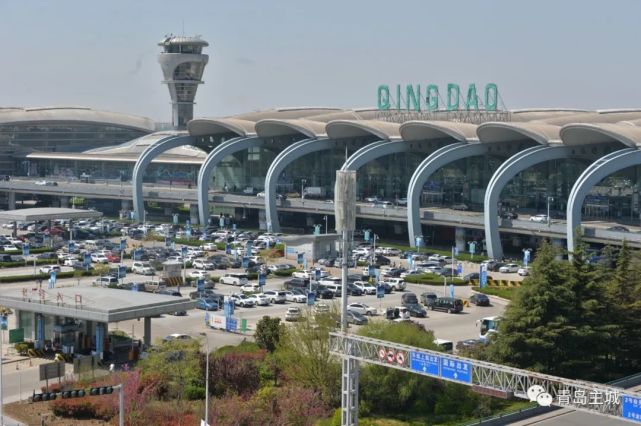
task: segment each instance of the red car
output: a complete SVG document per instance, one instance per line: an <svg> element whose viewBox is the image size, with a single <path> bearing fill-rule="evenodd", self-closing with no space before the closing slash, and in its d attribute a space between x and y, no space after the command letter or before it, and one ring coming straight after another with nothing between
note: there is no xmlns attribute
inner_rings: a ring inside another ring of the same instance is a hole
<svg viewBox="0 0 641 426"><path fill-rule="evenodd" d="M116 263L120 262L120 257L112 253L112 254L105 255L108 261L108 262L112 263Z"/></svg>

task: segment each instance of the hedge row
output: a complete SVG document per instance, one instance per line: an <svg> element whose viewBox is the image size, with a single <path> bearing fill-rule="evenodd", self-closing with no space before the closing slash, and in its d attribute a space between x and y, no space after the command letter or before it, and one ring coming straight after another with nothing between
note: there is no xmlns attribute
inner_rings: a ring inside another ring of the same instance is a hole
<svg viewBox="0 0 641 426"><path fill-rule="evenodd" d="M8 283L29 281L41 279L44 281L49 279L49 274L37 274L35 275L32 274L28 275L6 276L0 277L0 283ZM78 275L75 274L77 273L81 276L87 276L98 275L91 271L68 271L66 272L60 272L56 275L58 279L65 278L71 278Z"/></svg>
<svg viewBox="0 0 641 426"><path fill-rule="evenodd" d="M410 275L406 276L403 280L409 283L421 284L436 285L442 285L444 281L443 277L435 274L425 273L426 274ZM458 278L447 278L447 285L452 284L456 286L463 286L468 285L468 282Z"/></svg>
<svg viewBox="0 0 641 426"><path fill-rule="evenodd" d="M0 263L0 268L9 268L16 267L33 266L33 260L28 260L26 265L24 261L1 262ZM58 260L56 259L36 259L36 265L53 264L57 264Z"/></svg>
<svg viewBox="0 0 641 426"><path fill-rule="evenodd" d="M282 270L278 270L272 273L276 276L283 277L289 277L298 269L294 268L288 268L290 269Z"/></svg>
<svg viewBox="0 0 641 426"><path fill-rule="evenodd" d="M38 254L51 252L55 251L52 248L48 247L40 247L38 248L30 248L29 253L32 254ZM21 249L17 250L11 251L0 251L0 254L19 255L23 254Z"/></svg>

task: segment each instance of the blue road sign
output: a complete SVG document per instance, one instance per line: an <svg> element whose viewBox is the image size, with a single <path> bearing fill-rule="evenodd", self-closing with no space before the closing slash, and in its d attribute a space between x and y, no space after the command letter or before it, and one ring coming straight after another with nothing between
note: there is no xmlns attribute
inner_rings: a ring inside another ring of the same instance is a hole
<svg viewBox="0 0 641 426"><path fill-rule="evenodd" d="M170 237L165 237L165 247L171 247L171 245L172 241Z"/></svg>
<svg viewBox="0 0 641 426"><path fill-rule="evenodd" d="M188 248L186 246L182 246L184 247L181 247L181 255L182 257L186 257L188 252Z"/></svg>
<svg viewBox="0 0 641 426"><path fill-rule="evenodd" d="M227 318L226 321L226 330L235 332L237 329L237 320L234 318Z"/></svg>
<svg viewBox="0 0 641 426"><path fill-rule="evenodd" d="M219 220L219 228L224 228L225 226L225 221L224 217L220 217Z"/></svg>
<svg viewBox="0 0 641 426"><path fill-rule="evenodd" d="M75 242L71 241L68 244L68 248L69 252L73 252L75 249Z"/></svg>
<svg viewBox="0 0 641 426"><path fill-rule="evenodd" d="M458 263L457 266L457 274L460 275L462 274L463 270L462 264L460 263Z"/></svg>
<svg viewBox="0 0 641 426"><path fill-rule="evenodd" d="M641 398L634 397L623 394L622 397L622 408L621 415L623 418L632 420L636 422L641 423Z"/></svg>
<svg viewBox="0 0 641 426"><path fill-rule="evenodd" d="M304 260L304 253L298 253L297 256L297 263L299 264L303 264Z"/></svg>
<svg viewBox="0 0 641 426"><path fill-rule="evenodd" d="M22 255L25 256L29 256L30 250L29 244L25 243L22 247Z"/></svg>
<svg viewBox="0 0 641 426"><path fill-rule="evenodd" d="M369 265L368 268L368 276L372 277L376 275L376 269L374 265Z"/></svg>
<svg viewBox="0 0 641 426"><path fill-rule="evenodd" d="M313 292L308 292L307 295L307 305L314 305L316 296L317 295Z"/></svg>
<svg viewBox="0 0 641 426"><path fill-rule="evenodd" d="M475 254L476 247L476 243L474 242L470 242L469 245L469 251L471 254Z"/></svg>
<svg viewBox="0 0 641 426"><path fill-rule="evenodd" d="M426 353L410 351L410 369L421 373L430 375L439 376L439 356Z"/></svg>
<svg viewBox="0 0 641 426"><path fill-rule="evenodd" d="M246 246L246 256L250 256L252 255L253 243L252 241L247 241Z"/></svg>
<svg viewBox="0 0 641 426"><path fill-rule="evenodd" d="M483 288L487 285L487 264L482 263L480 266L480 270L479 274L480 278L480 287Z"/></svg>
<svg viewBox="0 0 641 426"><path fill-rule="evenodd" d="M248 268L249 264L249 258L247 257L243 257L242 262L242 268Z"/></svg>
<svg viewBox="0 0 641 426"><path fill-rule="evenodd" d="M319 269L315 269L315 280L318 281L320 280L321 276L321 270Z"/></svg>
<svg viewBox="0 0 641 426"><path fill-rule="evenodd" d="M185 232L185 234L188 238L192 236L192 231L191 227L186 227Z"/></svg>
<svg viewBox="0 0 641 426"><path fill-rule="evenodd" d="M85 253L83 259L83 264L86 268L87 267L91 264L91 254L89 253Z"/></svg>
<svg viewBox="0 0 641 426"><path fill-rule="evenodd" d="M441 357L441 370L440 377L464 383L471 383L472 377L472 367L471 363L446 357Z"/></svg>
<svg viewBox="0 0 641 426"><path fill-rule="evenodd" d="M199 291L203 291L204 289L205 282L204 278L198 278L196 284L197 290Z"/></svg>
<svg viewBox="0 0 641 426"><path fill-rule="evenodd" d="M124 265L120 265L118 269L118 276L119 278L123 278L126 277L126 266Z"/></svg>
<svg viewBox="0 0 641 426"><path fill-rule="evenodd" d="M127 244L126 243L126 239L122 239L120 240L119 249L121 252L125 250Z"/></svg>
<svg viewBox="0 0 641 426"><path fill-rule="evenodd" d="M377 298L380 298L378 299L384 298L385 294L385 289L383 285L378 285L377 288Z"/></svg>
<svg viewBox="0 0 641 426"><path fill-rule="evenodd" d="M370 238L370 232L369 230L365 230L364 233L364 241L369 242Z"/></svg>
<svg viewBox="0 0 641 426"><path fill-rule="evenodd" d="M228 242L225 246L225 250L226 254L231 254L231 246Z"/></svg>
<svg viewBox="0 0 641 426"><path fill-rule="evenodd" d="M173 214L173 221L172 219L173 225L178 225L179 221L179 216L176 212L176 214Z"/></svg>
<svg viewBox="0 0 641 426"><path fill-rule="evenodd" d="M261 287L265 285L266 283L266 275L261 273L258 276L258 285Z"/></svg>
<svg viewBox="0 0 641 426"><path fill-rule="evenodd" d="M237 230L237 226L234 222L232 225L232 230L235 232Z"/></svg>

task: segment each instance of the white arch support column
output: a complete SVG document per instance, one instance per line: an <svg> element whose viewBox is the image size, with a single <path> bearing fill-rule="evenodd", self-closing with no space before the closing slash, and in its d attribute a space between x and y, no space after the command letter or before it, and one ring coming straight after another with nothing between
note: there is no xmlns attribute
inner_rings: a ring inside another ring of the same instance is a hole
<svg viewBox="0 0 641 426"><path fill-rule="evenodd" d="M602 157L593 163L579 176L572 189L568 198L566 231L567 235L567 248L570 255L575 249L575 229L581 225L581 213L583 204L586 197L594 186L610 175L625 168L641 164L641 151L631 148L619 150Z"/></svg>
<svg viewBox="0 0 641 426"><path fill-rule="evenodd" d="M325 150L329 150L336 146L337 142L327 138L309 138L293 143L280 152L271 164L267 172L265 183L265 211L267 228L268 232L280 232L276 201L276 193L278 177L287 166L300 157L316 152Z"/></svg>
<svg viewBox="0 0 641 426"><path fill-rule="evenodd" d="M341 168L342 171L352 170L356 171L368 163L384 156L409 151L409 144L401 140L397 140L395 141L379 141L364 146L352 154L345 162Z"/></svg>
<svg viewBox="0 0 641 426"><path fill-rule="evenodd" d="M473 143L469 144L460 142L448 145L439 149L428 156L418 167L412 176L408 188L408 206L407 210L408 232L411 246L415 246L416 237L422 235L420 216L420 198L423 187L431 175L444 166L455 161L469 157L482 155L486 153L488 149L487 144Z"/></svg>
<svg viewBox="0 0 641 426"><path fill-rule="evenodd" d="M199 171L197 183L198 214L201 225L206 226L208 221L209 213L209 183L214 172L217 166L225 157L250 148L263 146L265 142L262 138L254 137L240 137L226 141L215 148L208 154Z"/></svg>
<svg viewBox="0 0 641 426"><path fill-rule="evenodd" d="M143 183L143 176L149 164L159 155L171 149L186 145L194 145L195 138L188 135L181 135L177 136L173 135L159 140L146 148L140 155L134 167L132 180L133 186L133 202L136 220L142 223L144 212Z"/></svg>
<svg viewBox="0 0 641 426"><path fill-rule="evenodd" d="M535 165L548 161L572 157L572 148L563 146L542 146L538 145L524 150L512 156L499 166L488 183L484 201L484 221L485 235L488 254L489 258L503 258L503 252L499 230L499 219L498 204L502 190L511 179L519 173Z"/></svg>

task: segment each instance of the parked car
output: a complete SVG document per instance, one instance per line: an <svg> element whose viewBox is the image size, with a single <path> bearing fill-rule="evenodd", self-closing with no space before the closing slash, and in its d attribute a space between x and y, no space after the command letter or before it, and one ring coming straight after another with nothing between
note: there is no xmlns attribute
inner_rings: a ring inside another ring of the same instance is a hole
<svg viewBox="0 0 641 426"><path fill-rule="evenodd" d="M254 294L249 296L249 298L253 300L256 306L268 306L270 303L268 297L262 294Z"/></svg>
<svg viewBox="0 0 641 426"><path fill-rule="evenodd" d="M395 291L402 291L406 288L406 284L405 281L399 278L389 278L384 281L384 283L388 285Z"/></svg>
<svg viewBox="0 0 641 426"><path fill-rule="evenodd" d="M289 307L287 310L285 317L285 321L297 321L301 319L302 315L302 310L298 307Z"/></svg>
<svg viewBox="0 0 641 426"><path fill-rule="evenodd" d="M286 292L282 291L272 290L268 290L263 292L263 296L264 295L268 298L269 302L273 304L278 303L285 303L287 300L287 296Z"/></svg>
<svg viewBox="0 0 641 426"><path fill-rule="evenodd" d="M168 335L164 339L163 337L163 342L176 341L182 341L191 340L192 338L191 336L184 334L176 333Z"/></svg>
<svg viewBox="0 0 641 426"><path fill-rule="evenodd" d="M423 292L425 293L421 293L420 298L421 303L426 306L428 306L428 307L434 303L434 302L438 297L435 293L431 292Z"/></svg>
<svg viewBox="0 0 641 426"><path fill-rule="evenodd" d="M116 285L118 284L118 280L116 277L112 276L101 276L103 277L99 277L94 280L94 284L97 285L103 286Z"/></svg>
<svg viewBox="0 0 641 426"><path fill-rule="evenodd" d="M499 268L499 272L502 273L517 273L520 268L521 267L517 264L511 263L503 266Z"/></svg>
<svg viewBox="0 0 641 426"><path fill-rule="evenodd" d="M530 273L529 267L521 267L523 268L519 268L517 272L519 276L528 276Z"/></svg>
<svg viewBox="0 0 641 426"><path fill-rule="evenodd" d="M244 274L238 274L230 273L232 274L227 274L219 279L220 284L225 284L238 286L242 286L247 284L248 280L246 275Z"/></svg>
<svg viewBox="0 0 641 426"><path fill-rule="evenodd" d="M291 278L293 279L286 280L284 283L284 287L287 289L300 288L304 288L309 287L309 280L304 279L300 278Z"/></svg>
<svg viewBox="0 0 641 426"><path fill-rule="evenodd" d="M348 311L351 311L356 312L362 315L372 316L377 314L377 312L376 308L375 308L363 303L352 303L347 306Z"/></svg>
<svg viewBox="0 0 641 426"><path fill-rule="evenodd" d="M208 276L208 272L203 270L193 270L195 271L190 271L188 276L192 278L198 279L203 278L207 278Z"/></svg>
<svg viewBox="0 0 641 426"><path fill-rule="evenodd" d="M306 303L307 300L307 296L302 294L298 294L291 291L285 291L286 299L289 302L302 303Z"/></svg>
<svg viewBox="0 0 641 426"><path fill-rule="evenodd" d="M39 268L39 272L42 274L50 274L54 271L59 272L61 271L61 267L57 265L46 265Z"/></svg>
<svg viewBox="0 0 641 426"><path fill-rule="evenodd" d="M151 266L149 262L141 261L135 261L132 265L132 272L136 274L145 275L154 275L155 273L155 269Z"/></svg>
<svg viewBox="0 0 641 426"><path fill-rule="evenodd" d="M195 268L203 270L213 270L215 269L215 265L213 263L206 260L201 259L197 259L192 262L192 266Z"/></svg>
<svg viewBox="0 0 641 426"><path fill-rule="evenodd" d="M346 319L348 324L363 325L367 324L368 322L368 318L363 315L359 313L354 311L348 310L346 313Z"/></svg>
<svg viewBox="0 0 641 426"><path fill-rule="evenodd" d="M259 291L260 291L260 285L259 287L257 283L249 283L240 287L241 291L245 293L255 293Z"/></svg>
<svg viewBox="0 0 641 426"><path fill-rule="evenodd" d="M460 313L463 309L463 302L461 299L448 297L439 297L432 302L428 307L432 310L439 310L444 311L448 313Z"/></svg>
<svg viewBox="0 0 641 426"><path fill-rule="evenodd" d="M472 303L476 305L477 306L490 306L490 300L488 296L484 294L480 293L474 293L470 298L470 303Z"/></svg>
<svg viewBox="0 0 641 426"><path fill-rule="evenodd" d="M91 261L95 263L109 263L109 261L107 257L103 254L96 253L91 255Z"/></svg>
<svg viewBox="0 0 641 426"><path fill-rule="evenodd" d="M401 305L406 308L409 312L410 316L421 317L425 317L427 316L427 312L420 304L416 303L405 303Z"/></svg>
<svg viewBox="0 0 641 426"><path fill-rule="evenodd" d="M231 296L230 296L234 302L235 306L248 307L253 307L255 304L254 300L252 299L248 296L244 294L235 294Z"/></svg>
<svg viewBox="0 0 641 426"><path fill-rule="evenodd" d="M215 311L219 309L218 301L216 299L212 298L200 298L197 303L196 308L208 311Z"/></svg>

